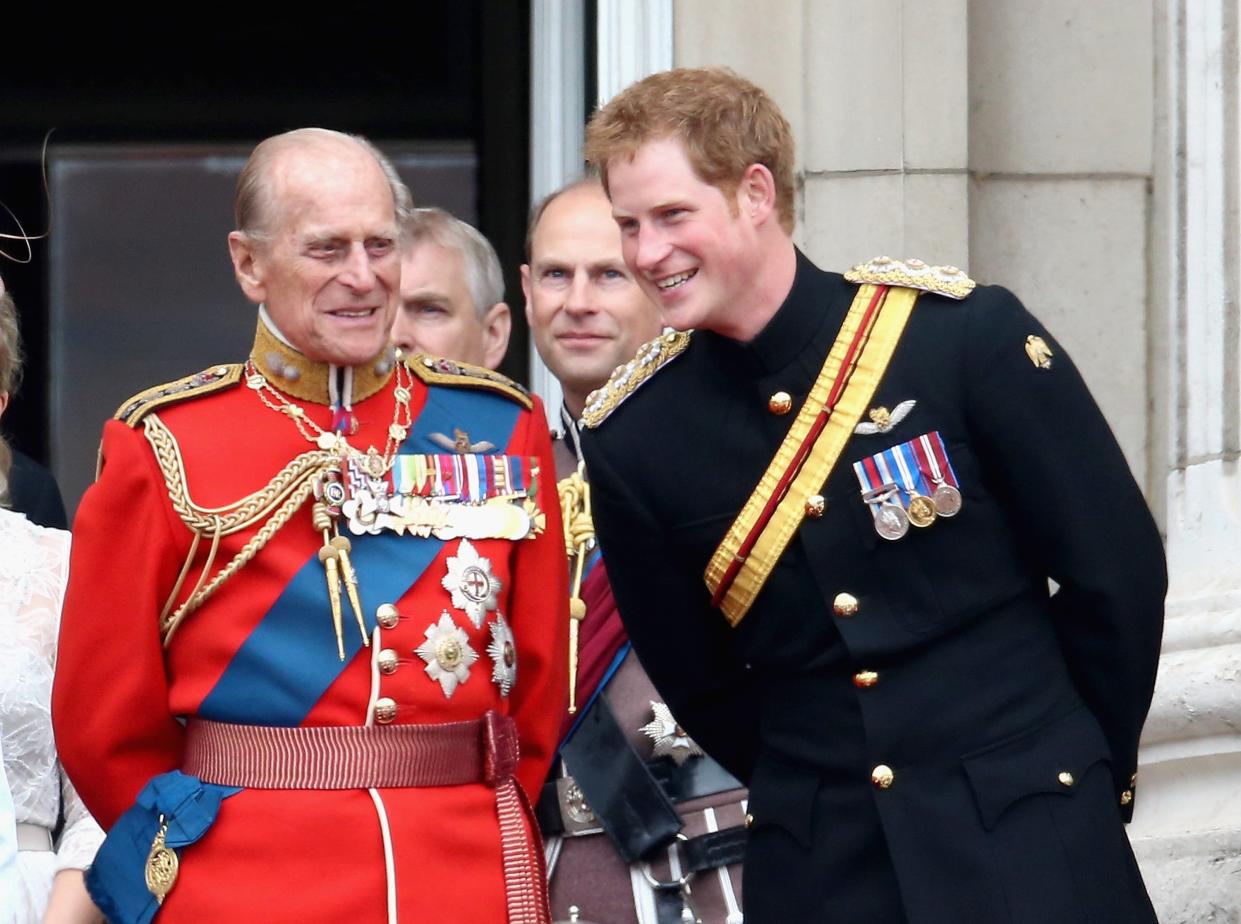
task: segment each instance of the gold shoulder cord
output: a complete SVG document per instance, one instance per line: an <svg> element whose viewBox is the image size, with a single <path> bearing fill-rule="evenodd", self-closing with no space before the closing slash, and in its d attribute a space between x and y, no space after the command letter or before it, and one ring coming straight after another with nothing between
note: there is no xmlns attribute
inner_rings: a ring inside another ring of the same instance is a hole
<svg viewBox="0 0 1241 924"><path fill-rule="evenodd" d="M252 559L313 493L315 479L339 462L337 454L322 450L309 451L296 456L263 488L225 507L209 508L194 503L189 495L183 459L176 439L155 413L144 418L144 433L151 445L165 482L173 509L193 534L193 540L181 571L165 603L160 616L160 629L166 646L181 623ZM248 528L264 520L264 524L227 565L208 581L221 538ZM184 602L172 612L173 606L189 573L204 534L210 536L211 544L195 587Z"/></svg>
<svg viewBox="0 0 1241 924"><path fill-rule="evenodd" d="M561 505L567 555L573 564L573 572L570 589L568 713L573 715L577 712L576 689L578 666L579 627L586 614L586 606L580 594L585 560L596 542L590 500L590 488L583 476L585 464L579 463L578 471L558 482L557 487Z"/></svg>

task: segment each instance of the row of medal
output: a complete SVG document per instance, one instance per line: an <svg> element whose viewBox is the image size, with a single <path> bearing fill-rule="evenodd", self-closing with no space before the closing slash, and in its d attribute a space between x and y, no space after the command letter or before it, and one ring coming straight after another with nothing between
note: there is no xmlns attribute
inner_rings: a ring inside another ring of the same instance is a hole
<svg viewBox="0 0 1241 924"><path fill-rule="evenodd" d="M876 531L883 539L898 540L907 534L911 525L918 528L930 527L940 517L951 518L963 507L960 487L939 431L932 431L854 463L853 468L861 488L863 499L871 509Z"/></svg>
<svg viewBox="0 0 1241 924"><path fill-rule="evenodd" d="M531 497L535 468L533 460L507 455L468 454L399 454L393 461L390 485L381 467L371 467L369 458L348 458L341 472L328 472L316 487L316 499L323 501L334 516L341 516L353 535L377 534L386 529L402 534L449 539L525 539L540 530L540 512Z"/></svg>

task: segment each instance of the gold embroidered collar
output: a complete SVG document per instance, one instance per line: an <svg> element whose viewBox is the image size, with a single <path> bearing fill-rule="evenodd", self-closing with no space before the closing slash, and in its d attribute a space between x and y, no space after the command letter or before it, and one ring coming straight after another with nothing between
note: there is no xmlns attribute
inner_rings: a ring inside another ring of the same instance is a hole
<svg viewBox="0 0 1241 924"><path fill-rule="evenodd" d="M257 370L275 387L294 398L315 403L331 406L335 404L330 386L331 374L337 367L327 363L312 360L285 343L260 316L250 358ZM344 404L349 407L379 392L391 379L395 363L393 348L389 345L371 361L355 367L347 367L346 381L352 380L352 390Z"/></svg>

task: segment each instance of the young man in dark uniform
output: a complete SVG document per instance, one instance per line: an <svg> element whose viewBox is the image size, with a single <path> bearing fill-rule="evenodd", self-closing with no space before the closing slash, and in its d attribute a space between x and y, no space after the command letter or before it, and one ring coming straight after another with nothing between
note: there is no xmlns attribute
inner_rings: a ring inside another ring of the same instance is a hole
<svg viewBox="0 0 1241 924"><path fill-rule="evenodd" d="M801 920L887 924L1131 924L1155 919L1122 826L1132 813L1138 740L1153 690L1167 579L1161 543L1145 502L1103 417L1062 348L1009 291L976 285L957 268L879 258L843 276L819 270L794 247L793 145L787 122L763 91L728 71L678 70L648 77L609 102L589 126L587 156L603 173L629 266L678 332L655 340L586 403L584 449L594 485L594 514L620 610L641 661L688 733L752 788L745 886L747 924Z"/></svg>

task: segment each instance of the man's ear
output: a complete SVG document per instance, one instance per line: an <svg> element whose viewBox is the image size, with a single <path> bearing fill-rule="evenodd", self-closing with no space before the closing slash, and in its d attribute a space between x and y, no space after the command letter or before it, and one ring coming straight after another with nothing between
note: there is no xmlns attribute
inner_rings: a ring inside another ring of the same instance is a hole
<svg viewBox="0 0 1241 924"><path fill-rule="evenodd" d="M503 301L492 306L485 314L483 320L484 354L484 366L493 370L497 369L504 359L510 338L512 323L511 313L508 305Z"/></svg>
<svg viewBox="0 0 1241 924"><path fill-rule="evenodd" d="M737 188L737 203L741 214L747 216L755 226L763 225L775 211L776 191L774 178L770 170L762 164L751 164L743 174Z"/></svg>
<svg viewBox="0 0 1241 924"><path fill-rule="evenodd" d="M240 231L229 232L228 241L230 255L234 268L235 276L246 297L257 305L266 302L266 289L263 270L257 251L258 244L248 235Z"/></svg>
<svg viewBox="0 0 1241 924"><path fill-rule="evenodd" d="M528 325L533 326L531 318L531 291L532 287L531 274L531 269L529 264L523 264L520 268L521 286L525 302L525 314Z"/></svg>

